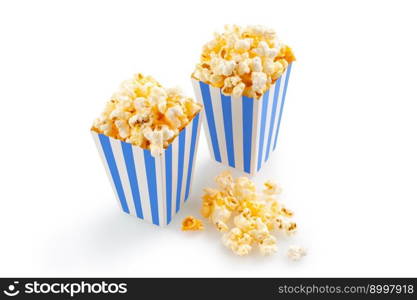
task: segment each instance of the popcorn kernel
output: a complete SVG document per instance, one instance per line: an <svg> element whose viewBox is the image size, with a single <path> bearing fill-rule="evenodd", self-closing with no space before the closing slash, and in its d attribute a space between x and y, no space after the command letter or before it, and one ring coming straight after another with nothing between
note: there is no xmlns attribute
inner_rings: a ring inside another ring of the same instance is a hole
<svg viewBox="0 0 417 300"><path fill-rule="evenodd" d="M204 226L201 220L197 219L192 216L187 216L182 222L182 230L185 231L194 231L203 230L204 228Z"/></svg>

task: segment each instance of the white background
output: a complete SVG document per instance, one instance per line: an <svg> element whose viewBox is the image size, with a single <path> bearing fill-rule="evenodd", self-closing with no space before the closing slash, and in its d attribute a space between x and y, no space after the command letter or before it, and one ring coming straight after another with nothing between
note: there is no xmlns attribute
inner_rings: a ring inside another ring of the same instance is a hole
<svg viewBox="0 0 417 300"><path fill-rule="evenodd" d="M416 86L417 54L415 6L412 1L189 1L152 1L2 1L0 5L0 75L1 131L0 180L0 276L417 276L416 252L417 202L417 91ZM220 243L220 234L211 228L202 232L183 233L179 228L182 218L189 214L198 215L202 187L213 185L212 178L224 168L210 160L205 139L202 132L191 199L169 227L164 229L149 225L120 212L89 131L90 125L121 81L138 72L152 75L166 86L180 85L191 96L192 90L189 78L204 42L212 38L211 33L228 24L264 24L276 29L281 39L293 47L297 57L289 87L277 152L256 179L259 184L269 178L277 181L285 188L281 199L295 211L300 230L294 238L279 241L279 253L272 257L260 257L257 252L248 257L236 257ZM285 253L290 243L305 246L310 253L296 264L286 259Z"/></svg>

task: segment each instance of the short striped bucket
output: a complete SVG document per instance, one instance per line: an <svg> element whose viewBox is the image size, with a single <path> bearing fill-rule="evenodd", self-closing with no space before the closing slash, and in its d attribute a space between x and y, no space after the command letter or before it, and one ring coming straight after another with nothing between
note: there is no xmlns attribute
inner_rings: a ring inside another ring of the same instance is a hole
<svg viewBox="0 0 417 300"><path fill-rule="evenodd" d="M200 112L180 133L159 157L155 158L151 155L150 151L110 137L91 131L114 191L121 208L124 212L157 225L162 226L169 224L173 216L188 199L192 183L195 160L198 145L198 141L201 122Z"/></svg>
<svg viewBox="0 0 417 300"><path fill-rule="evenodd" d="M204 104L205 116L204 127L212 158L217 161L252 175L256 174L268 160L277 146L278 136L282 115L292 65L291 63L283 74L260 99L249 98L244 96L240 97L227 96L221 93L221 89L213 87L203 82L192 79L195 94L197 99Z"/></svg>

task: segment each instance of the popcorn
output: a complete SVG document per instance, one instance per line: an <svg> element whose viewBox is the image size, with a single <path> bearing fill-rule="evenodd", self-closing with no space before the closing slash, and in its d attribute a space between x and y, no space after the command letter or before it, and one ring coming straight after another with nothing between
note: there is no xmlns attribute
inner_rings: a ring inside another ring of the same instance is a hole
<svg viewBox="0 0 417 300"><path fill-rule="evenodd" d="M137 113L139 114L136 114L129 118L128 122L131 127L134 127L135 125L140 123L144 121L144 116L145 115Z"/></svg>
<svg viewBox="0 0 417 300"><path fill-rule="evenodd" d="M226 171L222 173L215 178L216 183L220 186L219 187L227 191L231 189L233 186L233 178L231 174L228 172Z"/></svg>
<svg viewBox="0 0 417 300"><path fill-rule="evenodd" d="M250 72L251 71L250 64L251 63L249 59L247 59L240 62L239 63L237 69L237 74L240 75L240 76Z"/></svg>
<svg viewBox="0 0 417 300"><path fill-rule="evenodd" d="M124 119L128 119L130 117L130 113L125 111L120 107L118 107L110 113L110 119L119 119L123 120Z"/></svg>
<svg viewBox="0 0 417 300"><path fill-rule="evenodd" d="M273 231L281 231L289 235L296 232L297 224L289 220L294 213L279 203L276 196L281 192L280 188L272 181L268 181L264 183L265 188L262 193L257 193L255 183L246 177L241 177L234 179L229 172L225 171L214 178L219 188L206 188L202 197L203 201L201 211L202 216L208 219L215 227L219 231L223 233L222 239L225 246L230 249L236 254L241 256L249 254L256 245L262 255L271 255L277 251L277 239L272 235Z"/></svg>
<svg viewBox="0 0 417 300"><path fill-rule="evenodd" d="M236 64L234 61L230 61L221 59L219 60L218 60L216 64L213 65L213 71L215 75L220 75L229 76L232 74Z"/></svg>
<svg viewBox="0 0 417 300"><path fill-rule="evenodd" d="M250 67L253 72L262 72L262 60L258 57L256 57L251 60L251 64Z"/></svg>
<svg viewBox="0 0 417 300"><path fill-rule="evenodd" d="M240 83L233 88L232 92L232 96L238 97L238 96L242 95L243 92L245 88L245 84L241 82L242 83Z"/></svg>
<svg viewBox="0 0 417 300"><path fill-rule="evenodd" d="M292 260L295 261L297 261L307 254L307 250L299 246L293 245L291 246L290 246L287 253L287 257Z"/></svg>
<svg viewBox="0 0 417 300"><path fill-rule="evenodd" d="M185 218L182 223L182 230L185 231L192 231L203 230L204 228L202 221L193 217L194 216L189 216Z"/></svg>
<svg viewBox="0 0 417 300"><path fill-rule="evenodd" d="M130 134L130 127L126 121L122 119L123 120L117 120L115 121L115 125L119 131L119 133L120 137L124 139L128 137Z"/></svg>
<svg viewBox="0 0 417 300"><path fill-rule="evenodd" d="M232 229L227 233L223 235L223 242L225 246L229 248L236 254L240 256L246 255L249 254L252 248L251 244L252 240L251 236L246 233L242 232L240 229L236 227Z"/></svg>
<svg viewBox="0 0 417 300"><path fill-rule="evenodd" d="M248 231L255 227L255 222L249 218L242 212L242 213L235 217L234 218L234 222L235 226L243 230ZM250 210L248 209L247 209L248 211Z"/></svg>
<svg viewBox="0 0 417 300"><path fill-rule="evenodd" d="M152 104L158 108L159 112L164 113L165 111L167 99L167 94L165 90L165 89L162 88L157 86L151 89L150 98Z"/></svg>
<svg viewBox="0 0 417 300"><path fill-rule="evenodd" d="M249 50L251 45L253 41L253 39L240 39L235 42L234 47L237 50L242 50L244 51Z"/></svg>
<svg viewBox="0 0 417 300"><path fill-rule="evenodd" d="M285 71L289 63L293 62L295 58L291 48L283 44L277 39L275 31L261 26L250 26L242 27L235 25L231 26L225 26L225 30L222 34L214 33L214 39L203 46L203 51L200 57L200 63L197 64L192 76L194 78L221 89L224 95L243 96L258 98L262 96L269 88ZM239 81L231 86L229 78L239 77Z"/></svg>
<svg viewBox="0 0 417 300"><path fill-rule="evenodd" d="M268 195L280 194L281 192L281 188L277 186L277 184L271 181L266 181L264 184L265 188L263 192Z"/></svg>
<svg viewBox="0 0 417 300"><path fill-rule="evenodd" d="M252 88L255 93L263 93L261 92L265 89L267 81L267 76L265 73L261 72L252 72L251 79L252 77Z"/></svg>
<svg viewBox="0 0 417 300"><path fill-rule="evenodd" d="M210 218L213 223L222 222L227 222L229 219L231 215L231 211L228 210L225 206L221 205L214 205L214 208L211 214Z"/></svg>
<svg viewBox="0 0 417 300"><path fill-rule="evenodd" d="M144 137L150 141L150 149L152 156L156 156L160 155L164 147L164 146L167 142L169 140L174 136L174 132L171 130L166 126L162 126L161 129L152 130L150 127L146 127L143 131Z"/></svg>
<svg viewBox="0 0 417 300"><path fill-rule="evenodd" d="M271 255L277 252L277 244L275 236L269 235L266 237L261 241L260 242L259 249L262 255L266 256L267 255Z"/></svg>
<svg viewBox="0 0 417 300"><path fill-rule="evenodd" d="M249 231L249 233L253 238L255 240L259 242L263 241L263 240L269 236L269 230L267 226L261 219L262 218L256 218L255 223L255 228Z"/></svg>
<svg viewBox="0 0 417 300"><path fill-rule="evenodd" d="M285 224L285 232L289 235L290 235L296 232L297 228L297 224L294 222L290 222Z"/></svg>
<svg viewBox="0 0 417 300"><path fill-rule="evenodd" d="M215 226L218 231L223 232L227 232L229 229L226 223L225 223L221 221L218 221L214 223Z"/></svg>
<svg viewBox="0 0 417 300"><path fill-rule="evenodd" d="M180 105L175 105L175 106L168 108L165 115L170 121L173 125L175 127L180 127L182 123L181 117L185 116L182 108Z"/></svg>
<svg viewBox="0 0 417 300"><path fill-rule="evenodd" d="M291 217L293 214L293 212L288 209L284 207L282 207L280 211L280 214L287 217Z"/></svg>
<svg viewBox="0 0 417 300"><path fill-rule="evenodd" d="M177 96L182 97L183 97L183 93L180 87L176 86L177 87L170 88L166 88L165 91L168 97L172 98Z"/></svg>
<svg viewBox="0 0 417 300"><path fill-rule="evenodd" d="M92 130L132 144L150 150L152 155L156 156L160 155L163 151L174 139L185 126L193 119L195 115L201 111L202 106L190 98L185 97L179 88L163 88L153 77L137 74L132 79L124 81L121 85L119 91L115 93L107 104L100 117L95 120L93 124ZM229 61L225 66L230 69L231 64Z"/></svg>

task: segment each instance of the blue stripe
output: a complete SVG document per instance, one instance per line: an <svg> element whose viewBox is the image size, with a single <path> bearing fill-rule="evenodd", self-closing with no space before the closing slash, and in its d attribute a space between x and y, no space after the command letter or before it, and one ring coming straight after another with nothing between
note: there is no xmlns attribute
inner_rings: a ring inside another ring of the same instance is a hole
<svg viewBox="0 0 417 300"><path fill-rule="evenodd" d="M140 196L138 184L137 176L135 168L134 160L133 156L132 145L121 141L121 144L126 167L129 179L131 191L135 207L137 217L143 219L143 215Z"/></svg>
<svg viewBox="0 0 417 300"><path fill-rule="evenodd" d="M154 225L159 225L158 204L157 184L156 177L155 158L151 154L149 150L143 150L147 177L148 189L151 209L152 221Z"/></svg>
<svg viewBox="0 0 417 300"><path fill-rule="evenodd" d="M274 143L273 150L275 150L277 143L277 139L280 126L283 109L284 104L286 95L289 78L291 70L292 64L290 64L287 69L286 80L284 86L282 98L279 115L278 119L278 123L276 132L275 139Z"/></svg>
<svg viewBox="0 0 417 300"><path fill-rule="evenodd" d="M231 98L232 97L221 94L222 105L223 119L225 134L225 139L227 151L228 159L229 166L234 167L235 167L234 148L233 132L232 119L231 102Z"/></svg>
<svg viewBox="0 0 417 300"><path fill-rule="evenodd" d="M172 144L166 149L165 154L165 163L166 173L165 175L166 179L166 200L167 224L169 224L171 220L172 216Z"/></svg>
<svg viewBox="0 0 417 300"><path fill-rule="evenodd" d="M176 205L176 212L178 212L180 207L180 201L182 185L183 175L185 147L185 142L186 130L184 129L180 132L179 136L179 140L178 159L178 169L177 184Z"/></svg>
<svg viewBox="0 0 417 300"><path fill-rule="evenodd" d="M102 134L98 134L99 139L111 174L121 205L124 212L129 213L129 209L126 200L122 185L117 167L111 146L110 144L109 137L106 136Z"/></svg>
<svg viewBox="0 0 417 300"><path fill-rule="evenodd" d="M243 145L244 167L244 171L250 174L251 164L251 156L252 148L251 150L252 142L252 134L253 112L253 103L254 99L243 96L242 99L242 104L243 136Z"/></svg>
<svg viewBox="0 0 417 300"><path fill-rule="evenodd" d="M193 122L191 142L190 149L190 154L188 166L188 170L186 186L185 198L185 202L188 198L190 190L191 177L192 171L193 166L194 156L196 150L195 145L196 147L197 134L199 122L199 118L200 116L198 113L194 118Z"/></svg>
<svg viewBox="0 0 417 300"><path fill-rule="evenodd" d="M257 170L259 170L261 166L264 142L266 119L267 111L269 99L269 90L267 90L263 96L262 103L261 123L258 152L258 163Z"/></svg>
<svg viewBox="0 0 417 300"><path fill-rule="evenodd" d="M221 156L220 154L218 141L216 127L214 119L214 115L213 110L211 98L209 87L207 84L200 81L200 87L202 95L204 105L204 109L206 114L207 122L210 134L211 139L211 143L212 145L215 158L216 161L221 162Z"/></svg>
<svg viewBox="0 0 417 300"><path fill-rule="evenodd" d="M278 100L281 78L279 78L276 82L274 91L274 95L272 111L271 116L270 126L269 130L267 147L266 151L265 162L267 161L269 157L271 144L272 140L272 135L274 127Z"/></svg>

